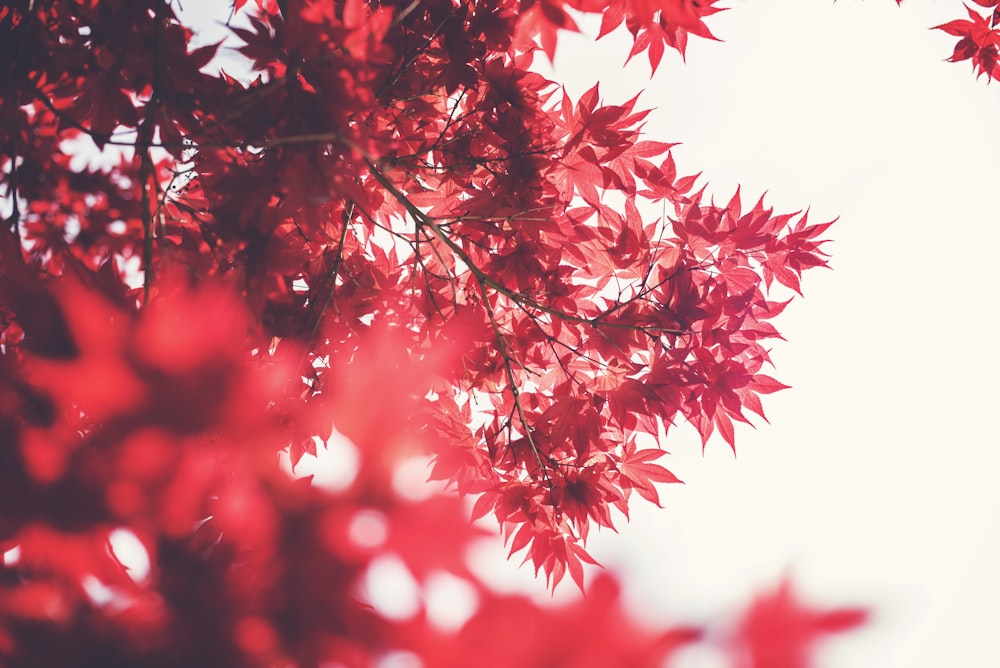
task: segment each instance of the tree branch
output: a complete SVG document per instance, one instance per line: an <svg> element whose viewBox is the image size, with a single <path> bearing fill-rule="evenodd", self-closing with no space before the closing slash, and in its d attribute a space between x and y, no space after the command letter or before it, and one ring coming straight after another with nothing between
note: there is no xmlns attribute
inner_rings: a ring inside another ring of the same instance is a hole
<svg viewBox="0 0 1000 668"><path fill-rule="evenodd" d="M632 301L617 302L599 315L594 317L579 316L544 305L524 294L511 289L489 276L477 265L463 248L449 236L433 218L427 215L412 203L406 195L396 188L369 158L365 157L365 161L373 178L395 198L420 225L430 230L463 262L478 281L510 299L522 307L528 307L567 321L598 327L625 329L647 333L683 335L687 331L661 327L636 325L625 323L609 322L604 319ZM665 279L650 289L654 289L670 279Z"/></svg>

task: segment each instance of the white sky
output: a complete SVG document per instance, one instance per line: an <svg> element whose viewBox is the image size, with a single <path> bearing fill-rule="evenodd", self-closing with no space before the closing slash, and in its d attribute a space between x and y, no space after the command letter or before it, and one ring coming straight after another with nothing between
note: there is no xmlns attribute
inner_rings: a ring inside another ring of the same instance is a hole
<svg viewBox="0 0 1000 668"><path fill-rule="evenodd" d="M765 399L771 424L737 430L737 459L719 438L710 442L704 458L692 429L679 430L663 445L674 454L664 460L687 484L666 490L663 510L636 506L630 526L592 538L591 549L600 562L623 569L630 599L648 614L692 622L729 613L789 571L803 594L818 605L869 603L877 615L871 627L828 643L821 658L826 668L1000 666L996 629L1000 621L1000 485L1000 443L994 423L1000 374L996 351L1000 214L991 198L1000 184L1000 133L996 133L1000 88L975 79L968 64L945 63L956 39L929 27L966 15L960 0L907 0L900 9L890 0L728 0L732 10L711 17L708 24L723 43L691 39L686 64L668 54L652 82L644 58L621 70L628 38L598 42L561 36L554 75L576 97L598 79L606 102L621 102L645 87L641 105L658 107L646 128L650 138L684 143L674 151L681 174L698 172L723 202L739 183L748 204L766 189L776 211L791 212L811 205L815 222L841 217L830 233L833 271L814 270L804 277L804 294L776 322L788 341L774 344L775 376L794 387ZM685 668L715 668L711 655L686 656Z"/></svg>

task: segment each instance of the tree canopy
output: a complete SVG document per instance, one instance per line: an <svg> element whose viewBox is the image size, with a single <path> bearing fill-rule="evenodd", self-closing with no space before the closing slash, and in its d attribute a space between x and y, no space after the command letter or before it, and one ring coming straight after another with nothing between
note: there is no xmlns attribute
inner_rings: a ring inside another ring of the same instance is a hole
<svg viewBox="0 0 1000 668"><path fill-rule="evenodd" d="M723 204L706 197L697 175L684 175L671 155L672 144L645 137L639 99L605 103L596 85L576 100L532 69L533 58L554 57L561 31L574 30L579 13L601 14L601 31L628 30L634 46L623 58L645 57L655 72L667 47L684 53L689 36L712 39L706 20L720 9L715 0L489 0L475 3L235 0L230 30L240 66L219 65L224 44L198 44L198 28L169 0L19 0L0 7L0 147L3 147L4 229L0 230L0 655L7 666L375 666L394 650L419 656L424 665L659 665L675 649L700 638L698 629L640 630L620 613L616 584L600 576L591 586L590 599L560 611L488 591L467 568L465 547L485 530L469 521L469 510L454 495L411 501L392 484L400 463L415 455L430 455L430 475L470 501L472 519L493 517L512 554L524 559L555 588L567 575L582 590L592 526L612 528L636 498L659 504L658 485L677 483L659 446L674 424L687 422L735 447L735 423L764 418L762 395L784 389L768 371L770 345L781 336L772 322L799 291L803 271L826 264L822 245L831 222L777 211L738 190ZM806 666L812 641L821 634L857 625L865 614L857 609L820 613L799 603L788 586L763 596L747 612L732 654L754 666ZM469 583L480 601L474 616L458 631L443 631L425 617L387 619L358 596L358 584L379 557L396 554L420 583L442 569ZM293 467L337 433L351 441L359 468L335 489L295 478L277 464L283 452ZM953 59L972 59L978 72L996 77L997 16L971 18L940 27L961 38ZM123 557L115 545L129 535L148 568Z"/></svg>

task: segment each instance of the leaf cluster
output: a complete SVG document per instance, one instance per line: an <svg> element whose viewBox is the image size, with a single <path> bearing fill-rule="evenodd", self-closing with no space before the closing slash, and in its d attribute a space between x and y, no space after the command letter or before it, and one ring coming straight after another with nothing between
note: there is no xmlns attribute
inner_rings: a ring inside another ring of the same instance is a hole
<svg viewBox="0 0 1000 668"><path fill-rule="evenodd" d="M747 209L739 192L720 206L677 170L669 143L646 139L637 99L607 105L596 85L577 101L531 69L537 51L553 56L560 30L574 30L576 12L603 13L602 35L624 24L655 70L667 46L683 53L688 35L712 37L702 20L718 10L713 1L484 0L480 2L236 1L231 38L247 77L218 68L221 43L193 46L197 33L167 0L21 0L0 7L0 138L7 219L0 233L0 545L7 554L0 650L13 666L29 655L64 664L95 637L105 665L317 665L327 659L360 666L377 645L382 621L355 600L354 589L378 553L399 553L421 579L437 564L471 579L459 554L478 533L449 503L406 504L392 488L398 461L415 452L431 455L433 477L474 498L473 517L493 515L508 543L555 587L567 575L582 589L590 526L614 527L613 511L627 516L632 493L658 505L660 484L679 482L653 444L680 420L735 446L735 424L764 413L760 396L786 387L764 372L776 317L788 303L768 296L774 283L797 292L803 270L825 265L822 236L830 223L812 224L806 214L777 214L760 199ZM274 462L284 452L294 467L335 429L352 441L362 463L348 486L334 494L290 479ZM153 566L149 576L133 576L110 544L115 527L137 536ZM81 164L81 145L114 156L100 165ZM95 580L113 593L107 601L94 593ZM438 546L415 547L435 532Z"/></svg>

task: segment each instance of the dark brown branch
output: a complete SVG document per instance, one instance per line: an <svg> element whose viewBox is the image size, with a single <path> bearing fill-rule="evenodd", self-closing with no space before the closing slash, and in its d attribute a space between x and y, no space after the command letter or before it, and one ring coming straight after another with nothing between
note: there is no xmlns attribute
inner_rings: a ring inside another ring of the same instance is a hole
<svg viewBox="0 0 1000 668"><path fill-rule="evenodd" d="M312 341L318 330L327 309L331 304L342 264L344 247L346 236L354 214L355 205L352 201L344 212L342 228L338 242L337 253L328 279L328 285L321 304L314 315L308 336L306 341Z"/></svg>
<svg viewBox="0 0 1000 668"><path fill-rule="evenodd" d="M148 305L149 293L153 279L153 271L152 266L154 250L154 239L152 201L150 189L154 188L158 191L157 176L150 152L150 146L155 128L154 117L151 108L160 104L159 91L162 85L163 59L163 42L164 4L158 4L155 11L154 69L154 75L150 99L147 104L145 116L137 129L136 149L140 151L140 176L142 219L144 239L143 250L143 304Z"/></svg>
<svg viewBox="0 0 1000 668"><path fill-rule="evenodd" d="M370 159L364 158L374 179L398 201L417 223L430 230L462 261L477 280L523 307L528 307L564 320L597 327L605 327L661 334L685 334L683 330L660 327L637 325L605 321L607 317L632 301L618 302L597 316L591 317L580 316L547 306L524 294L511 289L491 277L481 270L460 245L449 236L434 219L420 211L407 197L392 184ZM670 279L665 279L650 289L654 289Z"/></svg>

